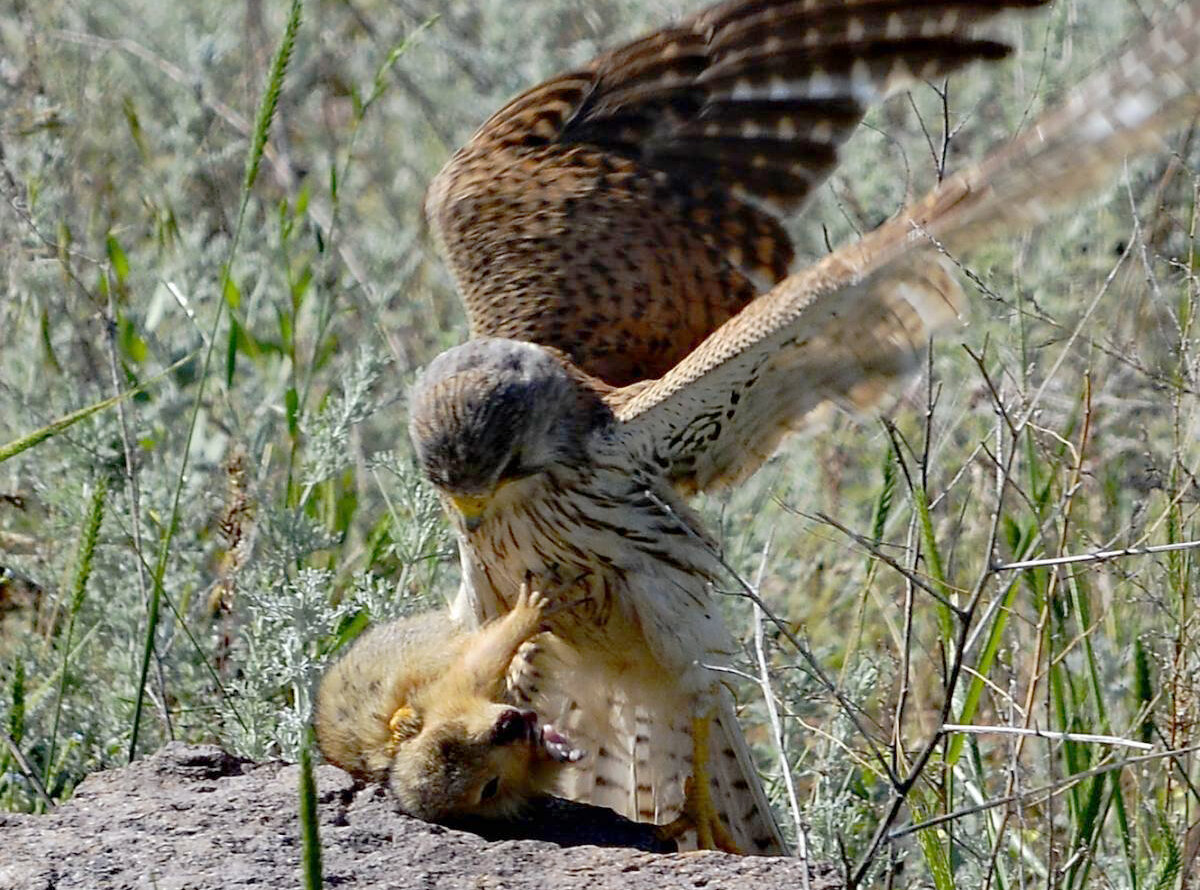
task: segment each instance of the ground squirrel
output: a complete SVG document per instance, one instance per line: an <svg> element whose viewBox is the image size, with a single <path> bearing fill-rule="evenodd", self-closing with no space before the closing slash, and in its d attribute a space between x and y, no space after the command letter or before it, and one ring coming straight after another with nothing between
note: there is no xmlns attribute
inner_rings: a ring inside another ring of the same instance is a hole
<svg viewBox="0 0 1200 890"><path fill-rule="evenodd" d="M519 648L540 632L544 598L523 588L511 613L475 631L462 630L444 610L391 621L367 631L324 676L317 695L315 726L319 746L326 759L362 779L386 783L404 812L431 822L466 816L505 818L516 815L532 797L552 792L559 765L579 760L584 755L551 725L540 723L536 713L504 703L506 674Z"/></svg>

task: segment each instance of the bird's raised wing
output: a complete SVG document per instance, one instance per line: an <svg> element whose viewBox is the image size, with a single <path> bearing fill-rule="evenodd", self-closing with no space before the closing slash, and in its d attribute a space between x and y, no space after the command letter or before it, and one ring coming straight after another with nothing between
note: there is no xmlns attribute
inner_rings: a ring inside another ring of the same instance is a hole
<svg viewBox="0 0 1200 890"><path fill-rule="evenodd" d="M1044 220L1056 208L1105 180L1126 156L1159 144L1161 132L1200 113L1200 1L1191 0L1087 80L1059 107L1041 117L1025 133L977 165L948 179L927 196L867 236L784 281L743 309L660 379L619 389L606 395L629 445L646 451L685 492L716 487L749 475L771 454L784 432L804 426L832 406L870 407L888 390L890 381L911 367L932 332L953 318L961 296L949 258L1003 227L1014 229Z"/></svg>
<svg viewBox="0 0 1200 890"><path fill-rule="evenodd" d="M835 166L839 146L848 138L869 105L918 78L936 78L972 60L999 58L1008 47L976 35L978 25L1006 7L1038 5L1040 0L732 0L597 58L586 69L555 78L516 98L490 119L438 175L427 193L426 212L439 235L465 301L473 336L503 336L560 348L585 371L616 386L661 376L714 330L787 274L794 252L778 217L799 207Z"/></svg>

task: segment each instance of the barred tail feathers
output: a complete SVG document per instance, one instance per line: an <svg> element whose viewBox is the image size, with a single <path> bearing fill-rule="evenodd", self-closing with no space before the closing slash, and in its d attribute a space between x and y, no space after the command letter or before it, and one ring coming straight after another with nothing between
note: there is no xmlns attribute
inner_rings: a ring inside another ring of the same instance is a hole
<svg viewBox="0 0 1200 890"><path fill-rule="evenodd" d="M703 713L707 705L672 682L599 668L596 664L580 665L578 653L553 636L525 646L514 662L508 679L509 697L517 704L533 708L586 753L583 759L560 770L555 786L545 790L576 801L609 808L632 820L664 825L683 814L687 781L693 774L693 716ZM732 695L720 686L708 735L709 777L712 802L740 851L751 854L782 855L786 848L734 712ZM680 840L681 849L696 848L695 832L688 831Z"/></svg>
<svg viewBox="0 0 1200 890"><path fill-rule="evenodd" d="M785 855L789 852L771 808L734 710L732 696L723 688L720 694L721 700L717 714L713 719L709 737L709 767L712 798L718 812L740 850L744 853L758 855Z"/></svg>

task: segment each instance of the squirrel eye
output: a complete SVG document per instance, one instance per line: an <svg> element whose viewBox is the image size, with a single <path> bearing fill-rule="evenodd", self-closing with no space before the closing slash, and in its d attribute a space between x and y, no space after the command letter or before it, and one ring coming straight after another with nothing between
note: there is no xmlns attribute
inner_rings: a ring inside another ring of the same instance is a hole
<svg viewBox="0 0 1200 890"><path fill-rule="evenodd" d="M493 798L498 794L500 781L499 777L494 777L483 787L480 798L481 802L487 801Z"/></svg>

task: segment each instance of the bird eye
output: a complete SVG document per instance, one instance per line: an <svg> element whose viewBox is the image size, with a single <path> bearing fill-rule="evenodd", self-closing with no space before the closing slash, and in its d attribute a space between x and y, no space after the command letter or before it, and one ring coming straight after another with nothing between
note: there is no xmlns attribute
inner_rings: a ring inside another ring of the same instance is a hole
<svg viewBox="0 0 1200 890"><path fill-rule="evenodd" d="M502 469L499 475L499 480L507 481L522 478L530 473L522 467L521 456L519 452L514 452Z"/></svg>
<svg viewBox="0 0 1200 890"><path fill-rule="evenodd" d="M483 788L480 797L481 803L492 799L498 795L500 781L499 777L493 777Z"/></svg>

